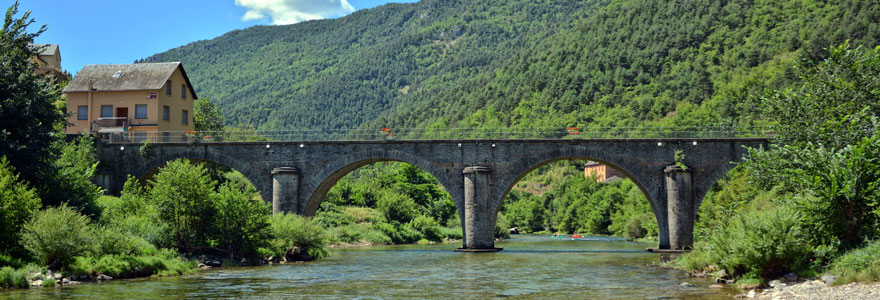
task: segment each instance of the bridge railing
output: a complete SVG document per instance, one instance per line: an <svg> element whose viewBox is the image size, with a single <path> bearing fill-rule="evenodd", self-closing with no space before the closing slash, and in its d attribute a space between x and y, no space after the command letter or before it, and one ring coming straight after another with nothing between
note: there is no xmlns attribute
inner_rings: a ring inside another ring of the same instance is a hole
<svg viewBox="0 0 880 300"><path fill-rule="evenodd" d="M695 127L687 129L659 127L604 127L582 128L572 127L568 128L546 128L502 129L494 130L467 128L404 128L398 129L384 128L373 131L358 129L327 129L271 131L242 131L238 130L215 132L193 131L176 131L154 132L139 131L105 134L98 134L107 143L139 143L147 140L151 143L207 143L230 142L263 142L332 141L383 141L406 140L499 140L522 139L554 140L565 139L581 140L598 139L687 139L732 138L764 138L771 137L776 133L767 127Z"/></svg>

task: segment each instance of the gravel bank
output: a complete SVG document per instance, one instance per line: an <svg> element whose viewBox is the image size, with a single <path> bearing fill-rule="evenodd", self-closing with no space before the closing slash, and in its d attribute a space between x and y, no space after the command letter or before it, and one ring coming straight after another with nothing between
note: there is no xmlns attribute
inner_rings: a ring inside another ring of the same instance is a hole
<svg viewBox="0 0 880 300"><path fill-rule="evenodd" d="M756 294L754 299L782 300L799 299L829 299L852 300L875 300L880 299L880 283L867 284L859 283L855 283L839 286L832 286L826 285L822 280L816 280L790 285L783 284L771 289L764 290L763 293Z"/></svg>

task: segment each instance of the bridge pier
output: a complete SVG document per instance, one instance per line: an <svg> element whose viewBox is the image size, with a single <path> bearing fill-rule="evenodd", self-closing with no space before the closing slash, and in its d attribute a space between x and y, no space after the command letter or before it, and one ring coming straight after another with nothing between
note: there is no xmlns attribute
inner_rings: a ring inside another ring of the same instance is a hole
<svg viewBox="0 0 880 300"><path fill-rule="evenodd" d="M693 245L693 233L695 217L695 212L691 173L679 166L675 165L666 167L664 171L665 175L667 198L668 231L669 243L668 249L675 250L680 250L691 249Z"/></svg>
<svg viewBox="0 0 880 300"><path fill-rule="evenodd" d="M281 167L271 170L273 184L272 191L273 200L272 198L273 215L284 212L289 213L301 213L298 207L299 184L300 178L300 170L295 167Z"/></svg>
<svg viewBox="0 0 880 300"><path fill-rule="evenodd" d="M497 213L491 205L490 192L490 168L481 166L468 167L463 170L464 178L464 220L462 220L463 232L463 246L459 251L478 252L492 252L502 250L494 247L494 226Z"/></svg>

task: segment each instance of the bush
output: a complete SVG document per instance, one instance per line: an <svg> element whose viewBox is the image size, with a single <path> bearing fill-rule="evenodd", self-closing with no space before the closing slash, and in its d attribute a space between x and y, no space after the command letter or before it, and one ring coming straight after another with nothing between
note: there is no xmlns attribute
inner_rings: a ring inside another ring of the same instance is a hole
<svg viewBox="0 0 880 300"><path fill-rule="evenodd" d="M37 260L54 270L67 265L73 257L84 255L91 249L93 240L93 232L89 218L64 205L56 208L48 208L35 214L34 218L24 225L21 235L23 246L34 255Z"/></svg>
<svg viewBox="0 0 880 300"><path fill-rule="evenodd" d="M320 254L312 257L319 258L327 254L324 248L326 244L326 237L324 229L317 220L307 218L294 214L289 214L283 213L274 215L271 219L269 228L274 238L271 243L271 250L277 256L286 256L293 247L298 247L306 250L310 254Z"/></svg>
<svg viewBox="0 0 880 300"><path fill-rule="evenodd" d="M28 288L29 284L27 278L27 272L22 269L15 269L11 267L4 267L0 269L0 287L5 288Z"/></svg>
<svg viewBox="0 0 880 300"><path fill-rule="evenodd" d="M181 159L170 162L162 168L150 183L149 197L158 208L160 220L168 226L175 241L175 247L184 251L192 252L196 247L204 247L210 245L209 241L214 232L215 219L218 215L216 196L214 189L216 182L210 179L205 168L201 165L191 163L187 160Z"/></svg>
<svg viewBox="0 0 880 300"><path fill-rule="evenodd" d="M154 254L156 250L155 246L139 236L129 234L116 228L107 226L100 226L95 229L95 247L94 252L96 256L109 255L143 255Z"/></svg>
<svg viewBox="0 0 880 300"><path fill-rule="evenodd" d="M256 254L256 249L263 246L268 239L268 222L271 211L270 207L262 201L253 199L257 193L255 189L251 187L241 186L231 182L227 182L220 186L216 206L218 210L214 226L219 245L229 251L230 257L237 253L248 255Z"/></svg>
<svg viewBox="0 0 880 300"><path fill-rule="evenodd" d="M411 223L411 227L421 232L425 239L434 242L442 242L444 237L441 232L439 224L431 217L420 215L414 219Z"/></svg>
<svg viewBox="0 0 880 300"><path fill-rule="evenodd" d="M388 236L380 231L371 228L363 232L362 236L363 239L371 244L376 245L385 245L393 243L392 239Z"/></svg>
<svg viewBox="0 0 880 300"><path fill-rule="evenodd" d="M381 223L374 224L374 228L387 236L391 239L394 244L403 244L414 243L423 238L422 234L417 231L412 229L409 224L396 226L388 223Z"/></svg>
<svg viewBox="0 0 880 300"><path fill-rule="evenodd" d="M767 280L772 279L792 271L801 272L808 270L811 248L803 243L806 237L800 222L800 213L786 206L754 211L734 217L726 227L712 235L707 243L680 257L677 263L682 267L699 270L711 264L716 265L731 275Z"/></svg>
<svg viewBox="0 0 880 300"><path fill-rule="evenodd" d="M462 238L462 231L460 227L456 228L439 227L442 236L447 239L456 240L461 240Z"/></svg>
<svg viewBox="0 0 880 300"><path fill-rule="evenodd" d="M880 281L880 241L875 241L865 247L853 250L846 253L833 261L830 267L830 272L840 277L835 282L835 284L844 284L857 281L866 282L875 282Z"/></svg>
<svg viewBox="0 0 880 300"><path fill-rule="evenodd" d="M96 258L92 257L76 257L71 267L74 274L91 276L97 274L104 274L117 279L124 278L144 277L154 275L162 276L186 274L196 269L196 262L184 260L177 253L172 250L162 249L151 255L104 255Z"/></svg>
<svg viewBox="0 0 880 300"><path fill-rule="evenodd" d="M0 254L4 253L9 254L20 255L24 254L19 242L19 233L22 226L34 213L38 211L41 205L41 201L34 190L28 187L25 183L20 181L13 168L8 163L5 156L0 157L0 250ZM3 265L3 260L0 258L0 265Z"/></svg>
<svg viewBox="0 0 880 300"><path fill-rule="evenodd" d="M498 212L494 230L494 238L509 238L509 231L510 227L509 223L503 213Z"/></svg>
<svg viewBox="0 0 880 300"><path fill-rule="evenodd" d="M356 225L345 225L347 226L337 227L330 229L330 240L335 243L339 242L350 243L357 243L362 237L361 233Z"/></svg>
<svg viewBox="0 0 880 300"><path fill-rule="evenodd" d="M392 191L384 191L379 197L376 204L376 208L384 215L389 222L396 222L407 223L414 219L419 213L419 207L412 198Z"/></svg>
<svg viewBox="0 0 880 300"><path fill-rule="evenodd" d="M43 283L42 287L54 287L56 283L55 279L53 277L49 277L45 279L44 279L42 283Z"/></svg>

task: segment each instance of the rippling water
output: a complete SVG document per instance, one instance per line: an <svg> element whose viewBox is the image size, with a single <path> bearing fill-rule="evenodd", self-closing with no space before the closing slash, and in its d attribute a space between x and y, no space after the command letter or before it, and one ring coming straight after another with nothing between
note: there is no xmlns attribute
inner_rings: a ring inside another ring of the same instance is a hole
<svg viewBox="0 0 880 300"><path fill-rule="evenodd" d="M310 263L243 268L217 269L183 277L113 281L106 283L90 283L57 289L45 288L0 292L0 299L164 299L175 298L198 299L238 298L251 299L302 298L313 299L445 299L449 298L482 299L492 298L517 299L549 298L556 299L730 299L731 290L708 290L709 281L690 279L683 272L656 267L662 256L647 252L643 249L656 245L601 238L578 240L551 239L547 236L515 235L512 239L495 245L506 249L497 253L461 253L452 251L458 244L393 246L334 250L331 257ZM685 281L695 284L693 288L680 288L679 284Z"/></svg>

